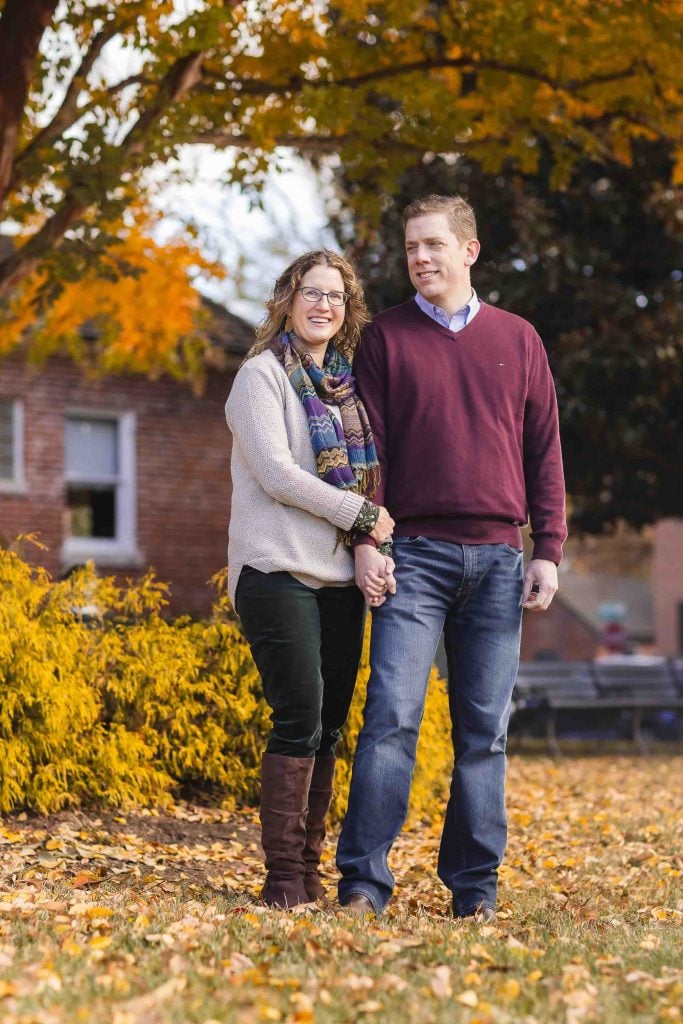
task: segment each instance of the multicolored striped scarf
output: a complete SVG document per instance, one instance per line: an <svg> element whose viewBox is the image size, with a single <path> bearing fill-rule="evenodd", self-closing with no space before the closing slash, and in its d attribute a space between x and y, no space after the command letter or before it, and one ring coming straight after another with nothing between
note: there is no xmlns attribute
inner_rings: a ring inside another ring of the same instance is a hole
<svg viewBox="0 0 683 1024"><path fill-rule="evenodd" d="M273 341L270 347L282 365L305 410L319 477L337 487L356 491L369 498L374 496L379 480L379 466L371 429L365 408L355 392L355 383L350 364L330 342L327 347L323 368L318 367L301 341L294 333L282 332ZM335 405L339 408L341 421L328 409L327 405Z"/></svg>

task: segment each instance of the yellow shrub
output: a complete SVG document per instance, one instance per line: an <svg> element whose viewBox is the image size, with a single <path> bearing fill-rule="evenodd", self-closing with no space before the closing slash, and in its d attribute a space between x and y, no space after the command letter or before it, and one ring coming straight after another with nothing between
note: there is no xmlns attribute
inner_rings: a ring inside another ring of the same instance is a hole
<svg viewBox="0 0 683 1024"><path fill-rule="evenodd" d="M167 587L152 575L124 588L86 568L57 583L42 569L33 569L10 550L0 551L0 813L22 805L46 812L81 803L163 805L182 787L207 790L225 806L248 805L257 802L260 757L269 731L269 710L262 697L259 678L225 592L225 573L215 579L218 593L210 620L199 623L184 617L169 622L162 617ZM433 673L419 748L412 804L414 814L429 815L436 800L443 802L450 765L447 700L443 683ZM340 755L334 811L339 817L346 803L352 753L360 723L369 668L366 642L356 695Z"/></svg>
<svg viewBox="0 0 683 1024"><path fill-rule="evenodd" d="M258 677L246 643L234 621L227 616L225 597L218 598L211 621L197 624L184 617L171 623L162 619L166 587L151 575L122 589L86 568L63 581L53 582L44 570L31 568L13 552L0 549L0 812L25 805L45 812L84 802L162 804L170 799L170 792L182 785L213 787L227 802L254 802L258 793L258 764L270 713L261 696Z"/></svg>

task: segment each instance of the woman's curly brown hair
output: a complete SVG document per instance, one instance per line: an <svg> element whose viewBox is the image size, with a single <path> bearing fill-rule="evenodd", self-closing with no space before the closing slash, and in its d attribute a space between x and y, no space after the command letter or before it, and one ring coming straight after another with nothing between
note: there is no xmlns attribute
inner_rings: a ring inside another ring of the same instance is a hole
<svg viewBox="0 0 683 1024"><path fill-rule="evenodd" d="M327 249L306 252L287 267L276 281L272 296L266 303L266 313L263 320L256 330L256 341L244 359L249 359L268 348L272 340L282 331L296 292L305 274L315 266L328 266L339 271L343 279L344 289L349 296L345 308L345 316L341 328L331 340L337 350L351 362L360 338L362 329L370 320L362 288L354 266L350 259Z"/></svg>

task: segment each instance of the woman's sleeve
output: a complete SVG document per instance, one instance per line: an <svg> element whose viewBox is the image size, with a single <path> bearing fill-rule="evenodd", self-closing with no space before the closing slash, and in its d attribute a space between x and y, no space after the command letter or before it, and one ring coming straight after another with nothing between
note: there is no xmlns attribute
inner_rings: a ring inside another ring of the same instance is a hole
<svg viewBox="0 0 683 1024"><path fill-rule="evenodd" d="M362 495L333 486L303 469L295 462L289 446L285 422L283 398L277 379L248 361L237 373L225 409L227 423L252 473L265 492L282 504L302 509L317 517L325 519L341 529L350 531L364 502Z"/></svg>

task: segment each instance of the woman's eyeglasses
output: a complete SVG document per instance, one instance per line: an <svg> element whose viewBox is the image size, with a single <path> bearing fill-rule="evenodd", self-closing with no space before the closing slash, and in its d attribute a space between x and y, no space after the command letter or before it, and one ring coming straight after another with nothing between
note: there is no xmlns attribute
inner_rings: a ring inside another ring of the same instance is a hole
<svg viewBox="0 0 683 1024"><path fill-rule="evenodd" d="M341 306L345 305L349 297L347 293L343 291L332 291L326 292L314 287L302 287L297 289L302 295L305 301L313 303L318 302L325 296L331 305Z"/></svg>

